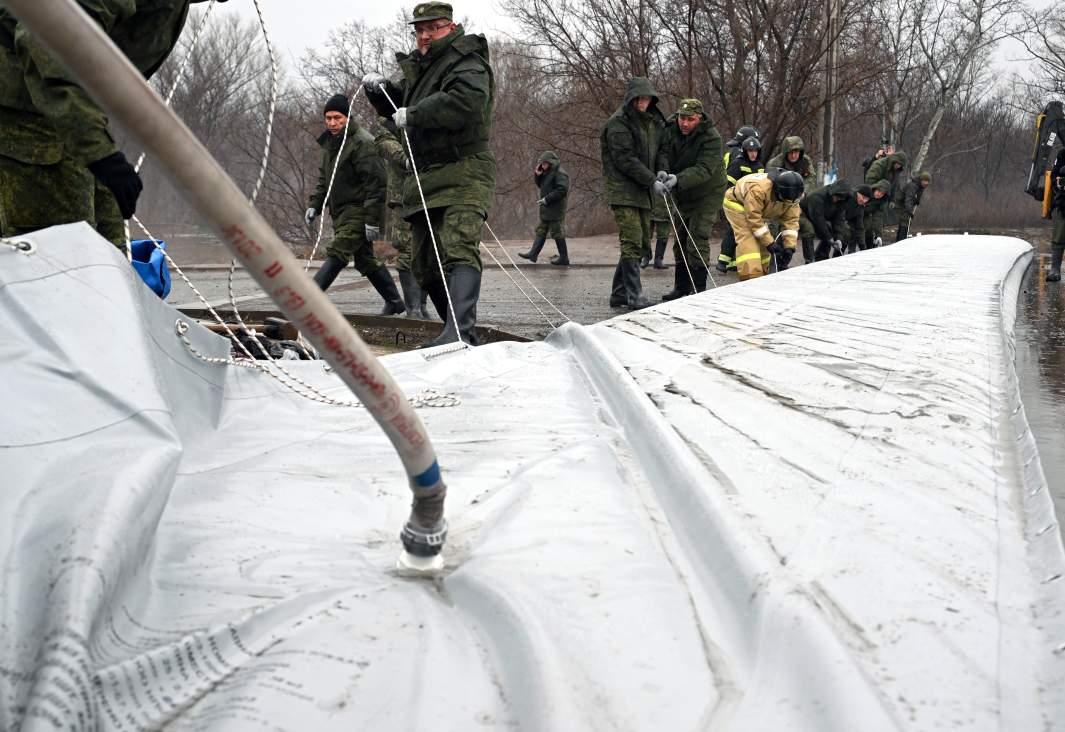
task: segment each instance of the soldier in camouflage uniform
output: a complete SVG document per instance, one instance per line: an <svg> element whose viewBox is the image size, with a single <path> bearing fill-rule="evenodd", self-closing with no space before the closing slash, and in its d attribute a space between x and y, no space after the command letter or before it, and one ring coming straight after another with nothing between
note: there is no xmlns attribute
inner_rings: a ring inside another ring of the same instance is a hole
<svg viewBox="0 0 1065 732"><path fill-rule="evenodd" d="M652 196L669 191L665 183L657 179L653 171L665 118L657 107L658 97L649 81L641 76L629 80L623 103L604 125L600 134L604 193L605 200L612 210L619 229L620 257L613 279L610 300L610 307L644 308L650 305L642 291L639 263L644 250L649 247L651 238Z"/></svg>
<svg viewBox="0 0 1065 732"><path fill-rule="evenodd" d="M678 241L674 243L675 281L673 290L662 297L665 302L693 293L705 291L710 257L709 238L713 224L721 208L727 183L720 135L704 111L699 99L682 99L676 114L667 122L658 154L658 179L669 184L677 216ZM689 231L694 241L689 240Z"/></svg>
<svg viewBox="0 0 1065 732"><path fill-rule="evenodd" d="M378 156L372 136L354 120L348 120L349 102L346 96L337 94L326 103L324 113L327 130L316 140L323 150L319 179L306 213L308 226L317 215L327 208L333 220L334 236L326 249L327 256L314 278L323 291L327 290L342 270L352 261L356 269L370 281L385 302L381 315L391 315L405 312L404 304L387 270L374 255L373 242L379 235L387 186L387 175L384 161Z"/></svg>
<svg viewBox="0 0 1065 732"><path fill-rule="evenodd" d="M805 155L803 139L798 136L789 136L784 138L780 153L769 160L765 168L770 170L776 168L798 172L803 178L805 185L805 193L809 194L816 186L816 176L813 164ZM799 234L805 264L814 262L815 246L814 242L815 232L809 219L803 214L799 221Z"/></svg>
<svg viewBox="0 0 1065 732"><path fill-rule="evenodd" d="M362 79L368 98L380 115L390 117L409 139L425 200L425 211L413 175L404 183L403 216L412 224L412 268L419 285L427 291L438 311L447 315L442 334L427 345L434 346L459 340L476 346L476 311L481 283L480 235L491 206L495 186L496 160L489 146L495 86L488 45L483 35L468 34L452 20L452 6L442 2L427 2L414 7L412 22L418 47L410 53L396 54L403 78L393 83L374 73ZM436 257L442 262L455 313L452 319ZM429 227L430 222L437 246L435 253Z"/></svg>
<svg viewBox="0 0 1065 732"><path fill-rule="evenodd" d="M410 163L405 148L397 137L394 124L389 118L380 118L381 130L374 140L375 149L388 165L388 192L387 196L388 218L387 225L392 244L398 253L396 265L406 309L406 316L430 319L426 307L427 293L419 287L411 270L411 226L402 216L402 188L410 172Z"/></svg>
<svg viewBox="0 0 1065 732"><path fill-rule="evenodd" d="M142 185L139 177L113 140L105 113L46 50L8 11L0 9L0 235L11 237L59 224L84 221L121 248L124 243L123 220L133 216ZM185 24L190 3L205 0L77 0L80 5L146 78L150 78L171 53Z"/></svg>
<svg viewBox="0 0 1065 732"><path fill-rule="evenodd" d="M554 238L559 254L550 260L550 264L558 266L568 266L570 263L565 231L565 217L569 187L569 175L562 167L559 156L552 151L546 151L539 156L534 171L534 182L538 189L539 223L535 232L535 238L532 246L528 252L519 253L520 257L535 263L548 235Z"/></svg>
<svg viewBox="0 0 1065 732"><path fill-rule="evenodd" d="M883 245L883 232L885 216L890 200L890 184L885 180L879 180L872 187L872 196L866 204L863 220L865 247L866 249L878 247Z"/></svg>
<svg viewBox="0 0 1065 732"><path fill-rule="evenodd" d="M898 225L895 242L899 242L907 238L910 224L917 208L920 204L924 192L931 182L931 174L927 172L923 172L912 177L910 181L896 191L894 202L895 207L898 211Z"/></svg>

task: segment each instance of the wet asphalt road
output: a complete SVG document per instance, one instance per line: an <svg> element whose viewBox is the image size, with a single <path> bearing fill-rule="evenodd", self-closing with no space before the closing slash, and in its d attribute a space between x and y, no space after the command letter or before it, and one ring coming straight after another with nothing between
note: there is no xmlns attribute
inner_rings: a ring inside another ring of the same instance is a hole
<svg viewBox="0 0 1065 732"><path fill-rule="evenodd" d="M615 236L569 239L572 266L563 269L546 263L556 250L550 241L534 266L517 257L518 252L527 250L528 242L508 240L502 244L528 280L517 272L494 243L486 248L507 265L507 275L483 252L485 267L478 322L534 339L545 337L565 317L582 324L595 323L622 312L607 306L609 287L617 257ZM1017 307L1017 363L1025 410L1038 444L1041 460L1061 525L1065 523L1065 395L1065 283L1045 283L1042 276L1049 247L1049 233L1044 227L1021 231L985 232L1018 236L1032 242L1040 252L1029 271ZM191 230L173 230L168 233L172 254L179 264L191 262L187 274L208 301L228 308L228 259L223 249L210 237ZM380 311L381 299L365 279L349 267L328 292L344 313L374 313ZM271 310L276 309L246 274L238 270L232 283L239 307L249 310ZM643 269L644 292L656 303L674 284L674 268L663 270ZM175 276L173 291L167 301L180 306L201 307L197 296ZM735 272L722 276L711 270L718 287L737 283ZM511 283L511 277L521 285L542 313ZM529 283L536 286L552 304L537 295ZM392 253L386 246L379 256ZM671 263L671 250L665 259Z"/></svg>

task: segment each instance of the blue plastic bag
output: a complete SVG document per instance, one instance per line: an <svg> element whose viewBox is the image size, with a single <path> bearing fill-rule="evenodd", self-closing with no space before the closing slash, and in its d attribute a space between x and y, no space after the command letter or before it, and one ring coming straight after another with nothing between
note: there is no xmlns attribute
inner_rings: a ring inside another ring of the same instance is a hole
<svg viewBox="0 0 1065 732"><path fill-rule="evenodd" d="M133 240L132 245L132 265L148 287L163 299L167 297L171 290L171 278L165 258L152 240ZM158 245L164 250L167 246L165 241L158 241Z"/></svg>

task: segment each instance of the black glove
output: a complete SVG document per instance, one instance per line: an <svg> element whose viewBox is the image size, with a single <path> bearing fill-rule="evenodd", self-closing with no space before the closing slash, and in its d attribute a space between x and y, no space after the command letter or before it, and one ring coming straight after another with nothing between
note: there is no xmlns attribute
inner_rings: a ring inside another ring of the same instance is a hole
<svg viewBox="0 0 1065 732"><path fill-rule="evenodd" d="M778 269L788 269L791 260L796 250L792 248L783 248L781 252L777 255Z"/></svg>
<svg viewBox="0 0 1065 732"><path fill-rule="evenodd" d="M123 219L128 221L135 213L137 200L143 188L143 184L138 174L130 164L122 152L118 151L104 158L91 163L87 167L98 180L112 192L115 197Z"/></svg>
<svg viewBox="0 0 1065 732"><path fill-rule="evenodd" d="M783 251L783 247L778 241L774 241L774 242L767 246L767 251L774 255L779 255Z"/></svg>

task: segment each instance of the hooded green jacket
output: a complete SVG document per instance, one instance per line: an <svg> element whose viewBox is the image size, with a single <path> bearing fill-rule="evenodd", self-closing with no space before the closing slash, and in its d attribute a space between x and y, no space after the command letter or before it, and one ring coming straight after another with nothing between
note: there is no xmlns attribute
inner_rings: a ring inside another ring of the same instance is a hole
<svg viewBox="0 0 1065 732"><path fill-rule="evenodd" d="M865 183L872 185L881 180L886 180L893 188L897 178L907 166L908 160L906 153L899 151L875 160L870 166L865 175ZM897 171L894 167L896 163L901 163L902 168Z"/></svg>
<svg viewBox="0 0 1065 732"><path fill-rule="evenodd" d="M600 136L604 195L607 205L633 207L649 211L653 209L651 187L657 178L653 168L656 162L660 138L666 120L657 107L658 98L648 80L641 77L630 79L623 103L602 127ZM651 96L652 101L646 112L638 112L630 103L639 96Z"/></svg>
<svg viewBox="0 0 1065 732"><path fill-rule="evenodd" d="M561 167L559 155L549 151L539 156L538 163L548 163L551 167L544 173L540 175L534 175L534 181L538 187L539 197L545 200L544 204L539 206L539 216L542 221L555 221L564 220L566 211L568 193L570 183L568 173Z"/></svg>
<svg viewBox="0 0 1065 732"><path fill-rule="evenodd" d="M883 222L883 217L891 200L890 191L890 185L887 181L881 180L873 185L873 189L882 191L885 195L878 199L873 197L865 204L864 220L865 229L877 229L882 228Z"/></svg>
<svg viewBox="0 0 1065 732"><path fill-rule="evenodd" d="M800 173L804 180L804 189L808 194L816 184L816 177L813 165L805 154L803 139L798 136L789 136L784 138L780 153L770 159L766 165L767 169L779 168ZM789 153L798 150L801 154L799 158L795 163L789 162L785 156Z"/></svg>
<svg viewBox="0 0 1065 732"><path fill-rule="evenodd" d="M849 204L855 197L855 193L848 181L840 180L815 190L801 200L800 205L802 212L811 223L817 236L823 241L830 241L836 238L842 239L846 224Z"/></svg>
<svg viewBox="0 0 1065 732"><path fill-rule="evenodd" d="M43 165L55 164L66 156L84 165L99 160L118 150L108 127L108 117L59 62L8 11L0 9L0 154L28 164ZM146 78L150 78L166 59L176 44L187 17L190 0L76 0L82 9L94 20Z"/></svg>
<svg viewBox="0 0 1065 732"><path fill-rule="evenodd" d="M432 43L424 56L419 50L395 55L403 76L397 83L386 83L387 94L397 106L407 108L407 126L403 132L410 141L426 204L430 209L455 205L471 205L486 218L491 208L496 179L496 160L490 149L495 90L494 75L490 64L488 43L483 35L468 34L459 26L447 36ZM403 216L408 219L422 211L422 205L414 175L405 182L403 194ZM379 115L391 117L394 111L387 97L378 91L367 95Z"/></svg>
<svg viewBox="0 0 1065 732"><path fill-rule="evenodd" d="M658 155L657 169L677 175L677 184L672 193L673 197L681 211L688 215L702 209L716 210L720 208L727 185L725 174L722 139L709 118L703 113L702 120L689 135L684 135L680 129L677 114L670 118L663 133Z"/></svg>
<svg viewBox="0 0 1065 732"><path fill-rule="evenodd" d="M902 208L908 215L912 216L919 205L925 189L921 186L920 175L915 175L903 186L899 187L895 194L894 201L896 208Z"/></svg>
<svg viewBox="0 0 1065 732"><path fill-rule="evenodd" d="M352 119L336 171L329 200L324 201L343 135L334 135L327 131L318 138L318 143L323 149L323 153L318 183L308 205L320 212L327 208L335 221L350 206L363 207L368 221L381 221L387 185L387 174L384 160L379 156L372 136Z"/></svg>

